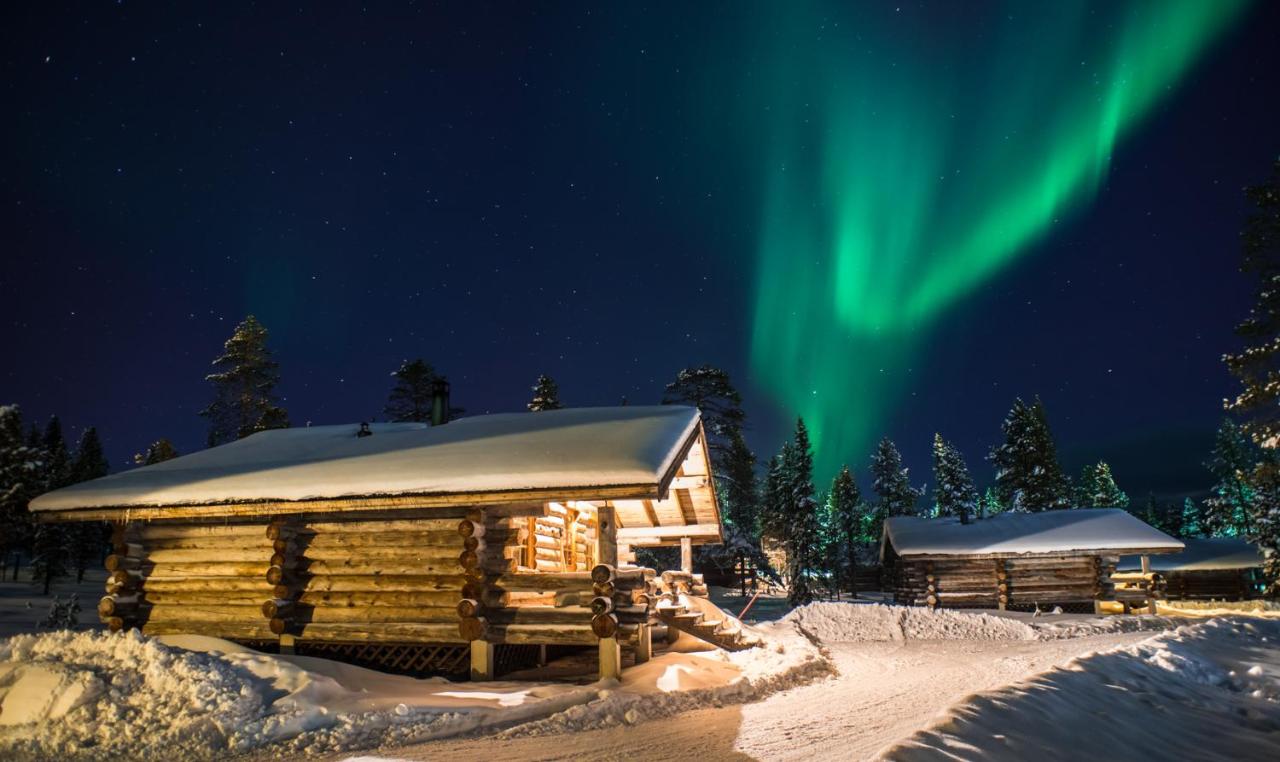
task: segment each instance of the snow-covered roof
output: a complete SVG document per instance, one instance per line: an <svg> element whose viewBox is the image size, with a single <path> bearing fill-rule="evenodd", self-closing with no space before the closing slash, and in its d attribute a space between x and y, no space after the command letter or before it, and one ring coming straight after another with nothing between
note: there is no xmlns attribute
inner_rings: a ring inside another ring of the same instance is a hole
<svg viewBox="0 0 1280 762"><path fill-rule="evenodd" d="M1191 538L1182 540L1185 546L1184 551L1150 559L1150 568L1155 571L1197 571L1246 569L1261 566L1264 562L1263 552L1255 545L1242 538L1234 537L1218 538ZM1126 571L1141 569L1141 556L1126 556L1121 558L1117 570Z"/></svg>
<svg viewBox="0 0 1280 762"><path fill-rule="evenodd" d="M39 512L104 509L209 505L390 496L475 496L498 502L504 493L529 499L565 499L568 492L584 500L597 489L605 497L651 498L667 488L686 452L699 436L699 412L694 408L670 405L570 409L466 417L442 426L413 423L371 423L372 436L357 437L358 424L318 426L265 431L228 444L50 492L31 501L30 509Z"/></svg>
<svg viewBox="0 0 1280 762"><path fill-rule="evenodd" d="M1029 513L1005 513L963 525L955 518L892 517L884 522L882 558L888 545L902 557L936 557L959 556L998 557L1053 554L1076 551L1167 553L1182 550L1182 543L1120 509L1071 509Z"/></svg>

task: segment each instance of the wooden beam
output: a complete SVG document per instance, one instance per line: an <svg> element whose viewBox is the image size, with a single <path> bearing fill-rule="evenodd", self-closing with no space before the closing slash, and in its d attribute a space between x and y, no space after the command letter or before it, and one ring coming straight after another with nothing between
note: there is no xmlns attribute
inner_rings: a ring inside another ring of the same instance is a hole
<svg viewBox="0 0 1280 762"><path fill-rule="evenodd" d="M635 654L635 662L637 665L642 664L650 660L652 655L652 636L650 628L648 624L643 624L638 626Z"/></svg>
<svg viewBox="0 0 1280 762"><path fill-rule="evenodd" d="M597 541L596 563L617 566L618 562L617 537L618 530L614 508L610 505L605 505L598 508L596 541Z"/></svg>
<svg viewBox="0 0 1280 762"><path fill-rule="evenodd" d="M680 538L681 546L681 569L686 573L692 573L693 569L692 544L691 538L685 536Z"/></svg>
<svg viewBox="0 0 1280 762"><path fill-rule="evenodd" d="M137 520L290 515L302 513L341 513L399 509L475 506L496 506L500 504L577 500L588 501L623 499L656 499L666 493L662 484L638 483L575 488L560 487L487 492L430 493L393 496L287 501L274 500L161 506L143 505L123 505L77 509L32 511L39 522Z"/></svg>
<svg viewBox="0 0 1280 762"><path fill-rule="evenodd" d="M636 538L669 538L673 539L684 538L720 538L720 526L716 524L692 524L680 526L630 527L621 528L617 532L618 541L627 541Z"/></svg>
<svg viewBox="0 0 1280 762"><path fill-rule="evenodd" d="M709 485L709 478L704 475L696 475L694 476L678 476L673 478L670 484L670 489L706 489Z"/></svg>
<svg viewBox="0 0 1280 762"><path fill-rule="evenodd" d="M470 642L470 675L472 681L492 681L495 675L494 644L483 640L475 640Z"/></svg>
<svg viewBox="0 0 1280 762"><path fill-rule="evenodd" d="M621 676L621 649L617 637L600 638L599 643L599 680L609 679L620 680Z"/></svg>

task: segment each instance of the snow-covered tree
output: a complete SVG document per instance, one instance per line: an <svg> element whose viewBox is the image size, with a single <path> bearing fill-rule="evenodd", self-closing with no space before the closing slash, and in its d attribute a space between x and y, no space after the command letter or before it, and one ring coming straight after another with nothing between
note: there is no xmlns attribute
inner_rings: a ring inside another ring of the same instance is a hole
<svg viewBox="0 0 1280 762"><path fill-rule="evenodd" d="M1204 527L1209 536L1235 536L1247 533L1257 494L1251 480L1255 469L1262 459L1262 452L1250 439L1244 430L1230 419L1224 419L1217 432L1210 460L1204 464L1214 475L1217 480L1204 504Z"/></svg>
<svg viewBox="0 0 1280 762"><path fill-rule="evenodd" d="M1126 493L1117 486L1109 464L1101 460L1097 464L1085 466L1076 487L1076 496L1075 507L1084 508L1127 508L1130 501Z"/></svg>
<svg viewBox="0 0 1280 762"><path fill-rule="evenodd" d="M214 386L214 400L199 414L209 419L208 445L213 446L240 439L263 430L289 427L287 412L278 405L274 391L279 381L278 366L267 346L268 330L251 314L239 324L224 346L224 352L211 363L216 370L206 378Z"/></svg>
<svg viewBox="0 0 1280 762"><path fill-rule="evenodd" d="M1185 497L1182 506L1180 524L1180 536L1189 538L1202 536L1203 531L1202 511L1190 497Z"/></svg>
<svg viewBox="0 0 1280 762"><path fill-rule="evenodd" d="M391 375L395 380L383 412L394 422L408 422L431 423L435 395L440 384L447 384L447 377L439 373L421 358L410 361L406 360ZM450 405L447 417L451 420L461 417L465 412L463 408Z"/></svg>
<svg viewBox="0 0 1280 762"><path fill-rule="evenodd" d="M1255 303L1248 316L1235 330L1245 343L1243 351L1223 356L1228 368L1244 387L1238 396L1225 402L1226 409L1243 420L1245 432L1258 444L1271 449L1280 447L1280 159L1273 164L1271 175L1264 183L1246 189L1246 196L1255 208L1248 218L1241 235L1242 251L1241 270L1257 277Z"/></svg>
<svg viewBox="0 0 1280 762"><path fill-rule="evenodd" d="M42 447L32 445L24 436L21 411L17 405L0 406L0 551L3 555L3 564L0 568L6 568L10 560L14 560L13 579L17 579L16 555L32 547L34 526L27 508L28 502L46 489L44 454Z"/></svg>
<svg viewBox="0 0 1280 762"><path fill-rule="evenodd" d="M978 505L978 517L981 519L989 518L1005 511L1006 507L1001 502L994 488L989 486L979 498Z"/></svg>
<svg viewBox="0 0 1280 762"><path fill-rule="evenodd" d="M851 471L847 465L842 468L833 481L827 501L828 533L831 559L829 564L841 587L856 594L857 549L861 539L865 509L859 489Z"/></svg>
<svg viewBox="0 0 1280 762"><path fill-rule="evenodd" d="M978 493L962 455L953 445L945 441L939 434L935 434L933 446L933 458L936 512L940 516L958 516L962 524L968 524L977 509Z"/></svg>
<svg viewBox="0 0 1280 762"><path fill-rule="evenodd" d="M916 503L923 490L911 487L908 469L903 467L901 455L892 441L886 436L880 442L872 458L871 469L874 490L878 497L877 512L883 518L914 514Z"/></svg>
<svg viewBox="0 0 1280 762"><path fill-rule="evenodd" d="M741 405L741 396L732 383L727 372L709 365L683 369L678 372L675 380L667 385L662 400L662 404L681 404L696 407L700 412L707 439L713 466L717 470L723 467L722 456L729 450L735 432L741 432L745 421L745 414Z"/></svg>
<svg viewBox="0 0 1280 762"><path fill-rule="evenodd" d="M140 466L151 465L169 460L177 457L178 453L173 444L168 439L162 438L148 445L144 452L135 454L133 459L135 464Z"/></svg>
<svg viewBox="0 0 1280 762"><path fill-rule="evenodd" d="M1020 399L1016 399L1002 426L1005 442L993 449L989 457L996 470L996 490L1001 503L1010 510L1034 512L1069 507L1071 499L1069 484L1058 460L1056 450L1043 405L1037 397L1032 405L1027 405Z"/></svg>
<svg viewBox="0 0 1280 762"><path fill-rule="evenodd" d="M1246 538L1262 550L1265 558L1263 572L1268 588L1267 593L1272 596L1280 595L1280 459L1269 451L1253 471L1251 481L1255 494L1252 502Z"/></svg>
<svg viewBox="0 0 1280 762"><path fill-rule="evenodd" d="M820 564L821 538L818 509L813 482L813 454L806 428L802 419L797 419L794 437L783 463L783 475L786 485L783 496L786 501L787 529L785 539L788 561L788 602L793 606L803 605L813 601L813 588L809 571Z"/></svg>
<svg viewBox="0 0 1280 762"><path fill-rule="evenodd" d="M755 472L756 458L747 445L741 431L734 431L731 436L729 447L723 458L722 470L716 474L718 496L727 522L758 543L761 506L759 489Z"/></svg>
<svg viewBox="0 0 1280 762"><path fill-rule="evenodd" d="M72 483L74 479L72 471L73 467L59 418L55 416L51 416L40 439L40 446L44 452L44 490L57 489Z"/></svg>
<svg viewBox="0 0 1280 762"><path fill-rule="evenodd" d="M562 407L559 397L558 386L552 378L546 375L540 375L532 388L533 397L527 405L528 410L532 412L561 409Z"/></svg>

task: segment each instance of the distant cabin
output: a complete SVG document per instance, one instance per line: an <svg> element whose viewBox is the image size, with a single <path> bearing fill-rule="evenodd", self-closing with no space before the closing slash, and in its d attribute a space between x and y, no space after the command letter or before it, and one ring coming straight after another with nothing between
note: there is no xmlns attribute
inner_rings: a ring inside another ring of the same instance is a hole
<svg viewBox="0 0 1280 762"><path fill-rule="evenodd" d="M545 646L600 646L602 673L616 675L623 648L639 661L649 658L649 623L657 621L655 572L633 566L637 547L680 546L686 560L693 545L721 542L721 525L704 432L697 409L679 406L632 406L473 416L438 426L417 423L353 424L263 431L236 442L54 491L33 500L29 508L42 521L106 521L114 528L107 589L98 611L111 630L136 627L148 634L191 632L420 673L470 670L477 677L492 677L497 659L509 665Z"/></svg>
<svg viewBox="0 0 1280 762"><path fill-rule="evenodd" d="M1181 552L1184 544L1119 509L1075 509L1027 513L1004 513L964 525L954 518L893 517L885 520L880 552L898 604L953 608L992 608L1022 610L1059 606L1074 611L1093 611L1095 601L1109 599L1114 592L1111 578L1122 556Z"/></svg>
<svg viewBox="0 0 1280 762"><path fill-rule="evenodd" d="M1262 598L1266 588L1263 573L1264 555L1257 546L1240 537L1220 538L1191 538L1182 540L1185 546L1183 551L1150 559L1150 570L1162 575L1165 595L1170 600L1205 600L1238 601ZM1124 556L1117 567L1121 571L1138 571L1141 566L1139 556Z"/></svg>

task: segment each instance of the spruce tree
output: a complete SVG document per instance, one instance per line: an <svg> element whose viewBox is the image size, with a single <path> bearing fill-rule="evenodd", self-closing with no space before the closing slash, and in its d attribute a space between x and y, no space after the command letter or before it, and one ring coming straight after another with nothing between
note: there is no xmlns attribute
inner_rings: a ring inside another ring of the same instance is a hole
<svg viewBox="0 0 1280 762"><path fill-rule="evenodd" d="M1204 465L1213 473L1217 480L1204 504L1204 529L1211 536L1237 536L1248 532L1250 519L1256 499L1256 492L1251 480L1255 469L1262 459L1262 453L1243 430L1230 419L1224 419L1217 432L1210 460Z"/></svg>
<svg viewBox="0 0 1280 762"><path fill-rule="evenodd" d="M1264 183L1245 189L1246 197L1254 206L1241 234L1242 254L1241 270L1256 277L1256 298L1249 315L1235 330L1245 344L1242 351L1224 356L1228 369L1243 387L1239 395L1225 404L1226 410L1244 420L1244 431L1255 442L1271 450L1280 446L1280 159L1273 164L1271 175Z"/></svg>
<svg viewBox="0 0 1280 762"><path fill-rule="evenodd" d="M1264 555L1263 573L1267 587L1266 593L1270 597L1280 596L1280 460L1269 454L1255 469L1252 475L1252 483L1256 492L1256 498L1252 504L1247 537L1249 541L1257 545Z"/></svg>
<svg viewBox="0 0 1280 762"><path fill-rule="evenodd" d="M1203 531L1201 510L1190 497L1185 497L1182 508L1180 526L1180 536L1189 538L1202 536Z"/></svg>
<svg viewBox="0 0 1280 762"><path fill-rule="evenodd" d="M417 358L411 361L405 360L399 368L391 374L395 381L383 411L393 422L409 422L430 423L434 396L437 383L444 378L437 374L433 367L421 358Z"/></svg>
<svg viewBox="0 0 1280 762"><path fill-rule="evenodd" d="M947 517L954 516L959 518L962 524L968 524L977 509L978 495L977 491L962 455L953 445L943 440L939 433L934 435L933 454L936 511L939 516Z"/></svg>
<svg viewBox="0 0 1280 762"><path fill-rule="evenodd" d="M238 325L224 346L224 352L211 363L216 370L206 378L214 387L214 400L199 414L209 420L208 445L213 446L237 440L263 430L289 427L287 412L278 405L274 392L279 380L278 366L267 346L268 331L251 315Z"/></svg>
<svg viewBox="0 0 1280 762"><path fill-rule="evenodd" d="M996 490L1001 503L1010 510L1034 512L1069 507L1071 499L1069 483L1057 458L1056 450L1043 405L1038 397L1030 407L1020 399L1016 399L1002 426L1005 442L993 449L989 457L996 469Z"/></svg>
<svg viewBox="0 0 1280 762"><path fill-rule="evenodd" d="M755 472L756 457L749 448L741 432L737 431L732 434L729 448L724 457L723 469L715 475L718 493L726 521L757 545L760 528L760 494Z"/></svg>
<svg viewBox="0 0 1280 762"><path fill-rule="evenodd" d="M1006 509L1000 500L994 487L988 487L979 498L978 511L979 518L983 519L992 517L1001 513Z"/></svg>
<svg viewBox="0 0 1280 762"><path fill-rule="evenodd" d="M833 556L831 565L841 586L856 595L857 550L860 543L865 510L860 492L849 466L844 465L833 481L827 502L828 524Z"/></svg>
<svg viewBox="0 0 1280 762"><path fill-rule="evenodd" d="M1109 465L1102 460L1095 465L1085 465L1076 490L1076 508L1128 508L1130 499L1116 484Z"/></svg>
<svg viewBox="0 0 1280 762"><path fill-rule="evenodd" d="M534 397L527 405L528 411L533 412L561 409L562 405L559 399L558 387L555 381L546 375L540 375L532 388Z"/></svg>
<svg viewBox="0 0 1280 762"><path fill-rule="evenodd" d="M871 468L874 490L878 497L877 514L883 518L908 515L914 515L916 502L922 491L911 486L907 467L903 467L901 455L892 441L886 436L879 443L872 459ZM876 528L877 536L880 529Z"/></svg>
<svg viewBox="0 0 1280 762"><path fill-rule="evenodd" d="M57 489L72 483L72 464L60 422L56 415L50 417L40 441L40 445L45 452L44 467L45 482L44 489L49 490Z"/></svg>
<svg viewBox="0 0 1280 762"><path fill-rule="evenodd" d="M8 562L13 561L13 580L17 580L18 558L22 552L32 548L35 525L27 508L28 502L46 489L45 455L41 446L33 446L24 435L21 411L17 405L0 406L0 553L4 553L1 568L7 568Z"/></svg>
<svg viewBox="0 0 1280 762"><path fill-rule="evenodd" d="M76 575L77 582L82 582L87 569L98 562L106 544L109 533L106 523L86 521L72 523L64 531L68 560ZM70 483L77 483L106 476L109 471L109 464L105 456L100 439L94 427L88 427L82 435L71 468Z"/></svg>
<svg viewBox="0 0 1280 762"><path fill-rule="evenodd" d="M696 407L700 412L708 442L713 468L719 471L723 466L722 456L730 449L734 433L742 431L746 417L742 407L740 394L733 385L727 372L709 365L693 368L686 368L679 371L675 380L667 385L662 400L662 404L682 404Z"/></svg>
<svg viewBox="0 0 1280 762"><path fill-rule="evenodd" d="M798 419L793 441L783 460L783 478L785 482L782 494L787 522L785 542L788 560L788 603L793 606L805 605L814 599L810 570L819 564L819 558L821 537L818 513L818 504L814 497L814 487L812 479L813 455L806 428L802 419Z"/></svg>
<svg viewBox="0 0 1280 762"><path fill-rule="evenodd" d="M169 440L162 438L150 444L144 452L135 454L133 459L136 465L142 466L151 465L169 460L177 457L178 453L175 447Z"/></svg>

